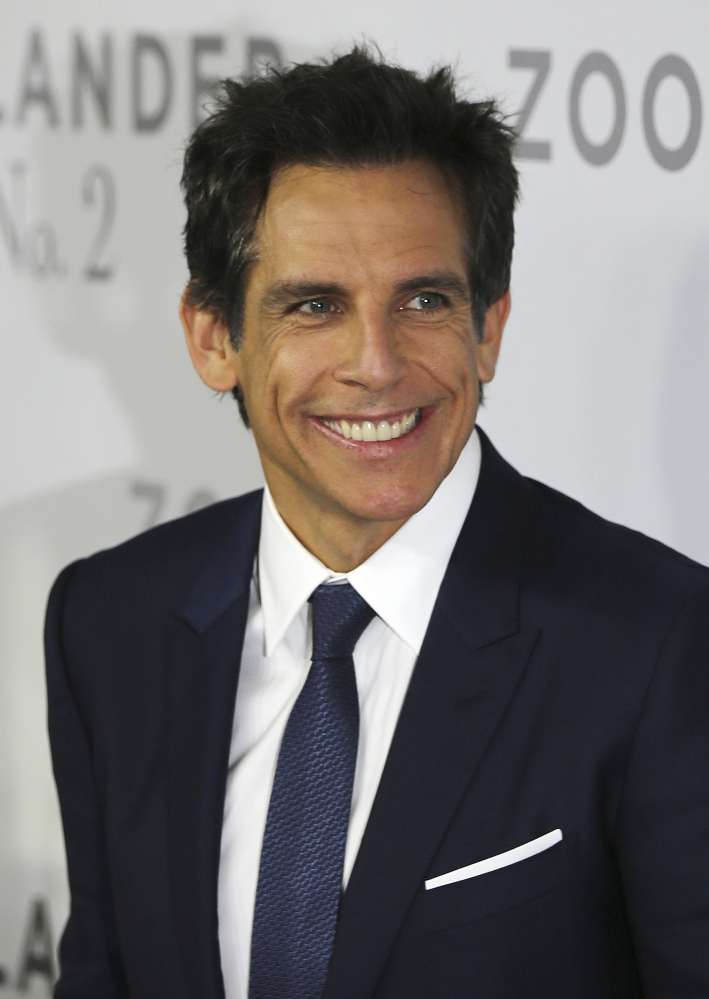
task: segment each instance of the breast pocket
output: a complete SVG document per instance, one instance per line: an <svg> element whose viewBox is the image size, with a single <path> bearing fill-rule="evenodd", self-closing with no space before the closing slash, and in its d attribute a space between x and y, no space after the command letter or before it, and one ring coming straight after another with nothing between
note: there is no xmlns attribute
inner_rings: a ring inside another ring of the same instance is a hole
<svg viewBox="0 0 709 999"><path fill-rule="evenodd" d="M526 904L560 889L572 879L576 866L577 837L573 834L565 834L563 839L542 852L494 870L427 890L422 886L410 914L407 929L410 934L416 936L434 932L481 919Z"/></svg>

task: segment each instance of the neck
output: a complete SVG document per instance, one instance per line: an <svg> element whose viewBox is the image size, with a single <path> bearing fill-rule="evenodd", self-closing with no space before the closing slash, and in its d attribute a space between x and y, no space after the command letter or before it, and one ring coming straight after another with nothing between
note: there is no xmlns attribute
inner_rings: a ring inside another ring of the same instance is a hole
<svg viewBox="0 0 709 999"><path fill-rule="evenodd" d="M350 515L346 511L339 515L314 504L306 503L300 495L295 502L288 502L286 497L274 490L269 481L269 488L278 512L290 530L305 548L333 572L344 573L351 571L365 561L391 537L405 523L407 518L394 521L372 521Z"/></svg>

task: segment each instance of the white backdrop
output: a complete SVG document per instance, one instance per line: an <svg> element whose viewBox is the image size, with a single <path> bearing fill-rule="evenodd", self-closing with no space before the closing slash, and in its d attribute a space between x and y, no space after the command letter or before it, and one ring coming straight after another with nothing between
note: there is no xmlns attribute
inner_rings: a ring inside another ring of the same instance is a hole
<svg viewBox="0 0 709 999"><path fill-rule="evenodd" d="M367 0L348 5L318 0L294 8L284 0L232 3L215 0L126 0L114 8L77 0L4 0L0 50L0 995L48 995L54 943L66 914L63 847L45 732L41 629L47 590L64 563L208 501L259 485L258 458L231 400L212 397L190 369L176 312L186 274L181 254L182 210L178 187L182 146L213 78L239 72L256 60L313 58L367 37L407 66L423 69L438 61L455 62L472 94L499 96L509 113L523 111L522 190L512 287L513 306L498 373L480 421L505 456L523 471L564 490L611 519L625 522L703 561L709 561L706 500L709 495L709 206L707 199L709 140L701 118L709 90L709 8L702 0L569 3L482 2Z"/></svg>

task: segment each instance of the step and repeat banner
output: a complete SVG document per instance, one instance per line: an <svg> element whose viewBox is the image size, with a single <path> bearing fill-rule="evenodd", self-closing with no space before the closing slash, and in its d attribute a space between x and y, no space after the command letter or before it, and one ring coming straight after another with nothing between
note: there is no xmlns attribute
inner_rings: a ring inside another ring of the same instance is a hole
<svg viewBox="0 0 709 999"><path fill-rule="evenodd" d="M344 50L355 40L375 41L386 55L417 69L452 61L471 95L496 95L518 124L522 193L512 285L513 305L497 376L479 420L505 455L522 470L573 495L603 515L636 528L709 563L709 198L709 137L704 119L709 90L709 7L700 0L610 3L438 2L363 0L356 5L315 0L300 8L283 1L129 0L114 9L88 2L4 0L0 48L0 996L48 995L56 969L56 944L67 910L63 846L45 731L41 630L47 591L62 565L160 522L261 483L257 455L230 399L218 399L200 384L189 363L176 312L186 276L181 250L182 209L179 184L183 147L218 77Z"/></svg>

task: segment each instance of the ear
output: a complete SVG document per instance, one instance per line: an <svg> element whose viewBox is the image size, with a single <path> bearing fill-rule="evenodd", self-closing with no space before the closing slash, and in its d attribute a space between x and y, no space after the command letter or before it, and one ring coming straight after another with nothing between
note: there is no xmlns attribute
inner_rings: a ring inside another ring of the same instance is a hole
<svg viewBox="0 0 709 999"><path fill-rule="evenodd" d="M202 381L209 387L219 392L231 391L238 383L238 354L232 345L226 323L208 310L200 309L186 301L186 291L180 302L179 313L186 339L188 350L193 364Z"/></svg>
<svg viewBox="0 0 709 999"><path fill-rule="evenodd" d="M493 379L501 344L502 335L511 307L511 299L509 290L487 309L485 316L484 336L477 346L477 364L478 376L481 382L489 382Z"/></svg>

